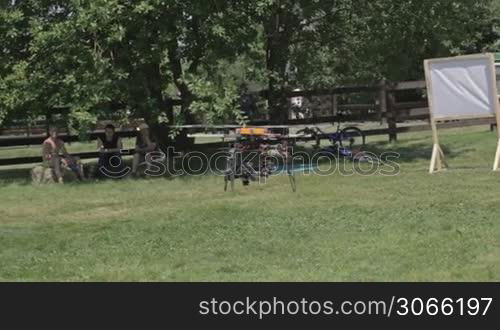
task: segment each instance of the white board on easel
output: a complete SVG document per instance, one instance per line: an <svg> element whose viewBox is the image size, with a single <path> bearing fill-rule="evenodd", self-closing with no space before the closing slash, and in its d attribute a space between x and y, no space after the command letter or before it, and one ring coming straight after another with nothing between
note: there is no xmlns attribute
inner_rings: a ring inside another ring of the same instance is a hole
<svg viewBox="0 0 500 330"><path fill-rule="evenodd" d="M424 64L426 78L434 146L431 162L430 174L442 169L444 162L444 154L439 144L437 128L437 122L447 120L494 118L500 123L500 106L498 100L495 62L493 54L483 54L426 60ZM500 163L500 132L497 139L499 143L495 159L494 170L498 170Z"/></svg>

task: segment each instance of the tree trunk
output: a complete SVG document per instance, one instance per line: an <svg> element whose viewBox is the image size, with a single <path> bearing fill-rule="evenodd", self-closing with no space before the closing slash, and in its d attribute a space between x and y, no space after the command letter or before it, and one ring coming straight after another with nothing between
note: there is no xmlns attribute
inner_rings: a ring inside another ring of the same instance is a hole
<svg viewBox="0 0 500 330"><path fill-rule="evenodd" d="M153 63L146 66L145 71L146 74L145 79L146 88L149 99L154 100L154 107L161 113L166 115L169 120L169 123L173 123L175 118L172 105L165 100L162 89L162 77L159 63ZM158 122L158 116L154 115L157 113L145 112L143 116L150 127L152 137L159 145L160 149L166 151L173 143L173 142L169 135L170 131L168 125L165 125Z"/></svg>
<svg viewBox="0 0 500 330"><path fill-rule="evenodd" d="M287 65L289 57L289 50L290 44L286 26L285 15L280 8L271 18L267 25L266 31L267 35L267 52L266 63L268 75L268 99L270 120L275 124L282 124L288 119L288 104L286 95L287 87Z"/></svg>
<svg viewBox="0 0 500 330"><path fill-rule="evenodd" d="M184 74L181 61L179 54L179 49L178 42L176 37L169 42L168 47L168 55L170 68L174 78L174 82L179 92L182 101L181 112L182 119L184 120L184 124L194 124L194 119L192 115L189 110L194 97L191 91L187 85L184 80Z"/></svg>

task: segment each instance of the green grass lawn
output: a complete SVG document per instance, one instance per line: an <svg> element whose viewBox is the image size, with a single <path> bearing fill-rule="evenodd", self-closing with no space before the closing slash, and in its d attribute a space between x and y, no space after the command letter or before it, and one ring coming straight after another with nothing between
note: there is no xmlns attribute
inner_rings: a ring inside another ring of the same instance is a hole
<svg viewBox="0 0 500 330"><path fill-rule="evenodd" d="M401 153L401 173L396 176L343 176L339 174L326 177L310 175L297 177L298 193L292 193L286 177L274 178L264 185L255 185L245 188L238 183L236 193L223 193L223 179L215 177L133 180L74 185L34 187L22 179L0 181L0 280L7 281L314 281L500 281L500 175L491 172L497 137L484 127L471 129L444 131L442 139L451 169L433 176L427 174L432 145L429 132L401 135L400 142L390 145L377 140L369 146L375 151L393 150Z"/></svg>

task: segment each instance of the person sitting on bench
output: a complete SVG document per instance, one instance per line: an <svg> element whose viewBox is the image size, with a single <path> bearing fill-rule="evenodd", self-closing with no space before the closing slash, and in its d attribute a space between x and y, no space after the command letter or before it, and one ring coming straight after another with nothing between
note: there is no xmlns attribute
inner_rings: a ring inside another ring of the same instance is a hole
<svg viewBox="0 0 500 330"><path fill-rule="evenodd" d="M111 124L105 125L105 131L104 135L100 138L98 138L97 143L99 155L97 174L100 176L108 177L121 170L122 164L121 151L123 148L122 139L116 134L115 127Z"/></svg>
<svg viewBox="0 0 500 330"><path fill-rule="evenodd" d="M56 179L58 183L63 183L63 174L62 172L63 168L68 168L74 172L82 182L84 179L83 167L81 166L79 158L71 156L67 151L63 141L58 138L58 129L52 126L49 130L49 137L43 142L42 149L43 166L53 170Z"/></svg>
<svg viewBox="0 0 500 330"><path fill-rule="evenodd" d="M135 153L133 158L132 171L132 176L137 176L138 166L139 168L140 163L146 161L149 169L149 165L147 157L148 154L157 150L157 143L153 142L150 136L150 132L148 124L142 123L138 128L139 132L137 136L135 149Z"/></svg>

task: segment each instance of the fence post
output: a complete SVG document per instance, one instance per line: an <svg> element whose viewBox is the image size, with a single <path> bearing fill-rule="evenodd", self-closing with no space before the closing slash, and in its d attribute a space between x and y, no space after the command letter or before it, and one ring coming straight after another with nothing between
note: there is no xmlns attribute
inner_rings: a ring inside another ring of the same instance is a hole
<svg viewBox="0 0 500 330"><path fill-rule="evenodd" d="M333 117L337 116L338 112L338 94L331 94L331 114Z"/></svg>
<svg viewBox="0 0 500 330"><path fill-rule="evenodd" d="M382 126L384 115L385 115L387 120L387 90L386 83L385 79L379 82L380 89L379 90L379 101L378 99L379 107L379 115L380 123Z"/></svg>
<svg viewBox="0 0 500 330"><path fill-rule="evenodd" d="M388 125L389 133L389 141L393 142L397 141L397 126L395 109L394 104L394 97L393 93L389 90L387 81L384 79L380 81L379 104L379 115L382 124L382 119L385 114Z"/></svg>
<svg viewBox="0 0 500 330"><path fill-rule="evenodd" d="M395 96L393 91L388 91L387 94L388 117L389 139L390 142L397 142L397 116Z"/></svg>

